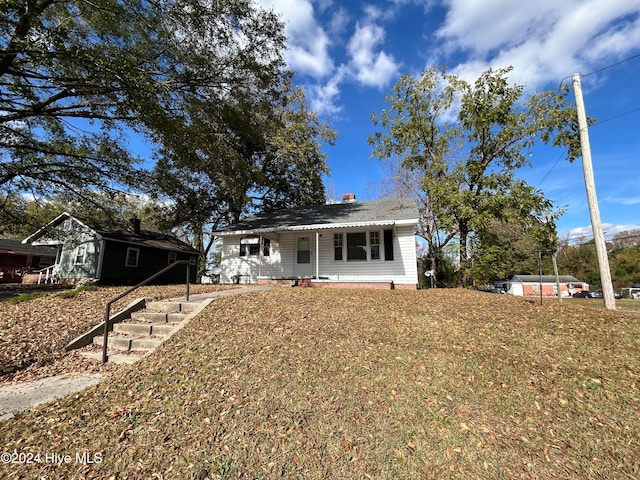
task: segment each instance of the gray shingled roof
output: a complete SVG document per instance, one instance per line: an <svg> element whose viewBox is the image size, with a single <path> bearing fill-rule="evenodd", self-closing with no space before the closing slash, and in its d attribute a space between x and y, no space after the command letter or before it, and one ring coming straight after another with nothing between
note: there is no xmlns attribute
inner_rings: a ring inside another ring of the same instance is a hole
<svg viewBox="0 0 640 480"><path fill-rule="evenodd" d="M199 254L200 252L174 236L146 230L141 230L137 233L130 230L112 228L108 229L97 225L89 219L81 218L64 212L35 233L23 240L23 244L24 242L37 244L37 238L46 233L46 229L62 223L67 218L72 218L84 225L102 238L113 241L126 243L166 250L183 252L194 254Z"/></svg>
<svg viewBox="0 0 640 480"><path fill-rule="evenodd" d="M13 239L0 239L0 251L10 253L26 255L30 254L37 255L51 256L55 257L56 253L56 248L54 247L41 246L23 245L21 241Z"/></svg>
<svg viewBox="0 0 640 480"><path fill-rule="evenodd" d="M195 254L200 254L200 252L184 242L173 236L141 229L137 234L129 230L119 229L110 229L94 228L94 231L106 239L118 242L128 243L160 249L177 251Z"/></svg>
<svg viewBox="0 0 640 480"><path fill-rule="evenodd" d="M354 226L406 224L418 224L419 213L414 200L410 198L395 198L363 202L350 202L302 207L291 209L274 210L246 218L214 233L218 235L225 235L252 232L271 232L289 230L302 230Z"/></svg>

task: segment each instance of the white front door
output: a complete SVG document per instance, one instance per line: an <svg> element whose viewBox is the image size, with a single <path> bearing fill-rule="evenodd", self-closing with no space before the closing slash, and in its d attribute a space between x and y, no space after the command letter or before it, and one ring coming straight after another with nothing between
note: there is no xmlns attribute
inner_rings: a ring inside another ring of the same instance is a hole
<svg viewBox="0 0 640 480"><path fill-rule="evenodd" d="M301 277L311 277L313 274L313 269L312 260L313 256L312 251L312 240L310 235L300 235L296 239L295 275Z"/></svg>

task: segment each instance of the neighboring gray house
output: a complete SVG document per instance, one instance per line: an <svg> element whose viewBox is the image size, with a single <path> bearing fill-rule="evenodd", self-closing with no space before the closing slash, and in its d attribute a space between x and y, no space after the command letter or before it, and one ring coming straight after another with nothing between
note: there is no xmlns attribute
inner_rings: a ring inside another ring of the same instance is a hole
<svg viewBox="0 0 640 480"><path fill-rule="evenodd" d="M322 286L339 284L343 286L364 285L387 285L392 287L417 288L418 282L416 248L414 230L419 220L419 212L413 199L390 199L356 203L354 194L346 194L342 203L320 205L284 210L277 210L251 217L213 233L222 239L221 283L261 283L283 280L303 281L305 285Z"/></svg>
<svg viewBox="0 0 640 480"><path fill-rule="evenodd" d="M140 221L136 219L132 221L129 229L106 229L91 225L86 220L82 220L65 212L27 238L22 243L57 247L55 263L47 274L62 282L73 283L89 279L108 284L136 284L146 279L177 260L189 260L191 281L195 281L199 252L187 244L172 236L140 229ZM171 270L157 280L163 283L183 283L186 279L186 265L180 265Z"/></svg>

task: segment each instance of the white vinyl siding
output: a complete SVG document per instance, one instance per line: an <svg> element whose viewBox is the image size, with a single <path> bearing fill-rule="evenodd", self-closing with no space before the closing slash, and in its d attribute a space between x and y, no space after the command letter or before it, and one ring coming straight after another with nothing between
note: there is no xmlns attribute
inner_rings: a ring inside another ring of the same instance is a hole
<svg viewBox="0 0 640 480"><path fill-rule="evenodd" d="M311 242L313 277L317 271L321 279L325 278L338 281L392 281L398 284L418 284L415 238L412 225L407 226L342 229L338 230L331 228L307 232ZM261 255L240 257L240 236L223 236L221 283L233 283L233 275L240 275L240 283L255 283L259 277L276 278L296 278L295 266L296 254L296 239L301 232L280 232L276 239L270 239L270 256ZM366 231L367 247L367 261L347 261L346 242L348 233L358 233ZM384 229L392 229L393 256L395 260L385 260ZM343 234L344 253L341 261L335 259L335 234ZM379 232L378 239L379 259L371 259L371 231ZM318 242L318 265L316 265L316 238Z"/></svg>
<svg viewBox="0 0 640 480"><path fill-rule="evenodd" d="M76 249L76 253L75 264L78 265L83 265L85 262L87 246L85 245L79 245Z"/></svg>
<svg viewBox="0 0 640 480"><path fill-rule="evenodd" d="M266 246L264 240L262 244L262 251L258 248L255 254L251 254L240 256L241 244L241 239L247 238L243 236L228 236L223 238L221 268L221 283L234 283L234 276L238 279L239 283L256 283L259 276L278 277L283 276L283 267L280 258L280 246L279 242L269 239L268 255L265 255ZM246 253L249 253L249 248L243 244Z"/></svg>

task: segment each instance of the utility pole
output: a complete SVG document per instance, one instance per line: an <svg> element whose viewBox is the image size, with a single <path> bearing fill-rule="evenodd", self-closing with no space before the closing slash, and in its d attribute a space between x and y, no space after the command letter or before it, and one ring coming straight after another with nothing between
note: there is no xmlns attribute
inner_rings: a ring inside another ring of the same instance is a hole
<svg viewBox="0 0 640 480"><path fill-rule="evenodd" d="M558 298L558 302L562 304L562 298L560 286L559 275L557 263L557 255L561 247L557 247L559 248L553 252L552 255L552 260L554 272L556 283L556 290Z"/></svg>
<svg viewBox="0 0 640 480"><path fill-rule="evenodd" d="M605 309L616 310L615 300L604 236L600 216L596 193L594 176L592 164L585 108L582 94L580 78L580 74L573 74L573 85L577 111L582 157L584 177L593 233L598 261L604 300Z"/></svg>
<svg viewBox="0 0 640 480"><path fill-rule="evenodd" d="M544 304L543 303L542 281L542 250L538 250L539 258L539 281L540 301L540 305Z"/></svg>

